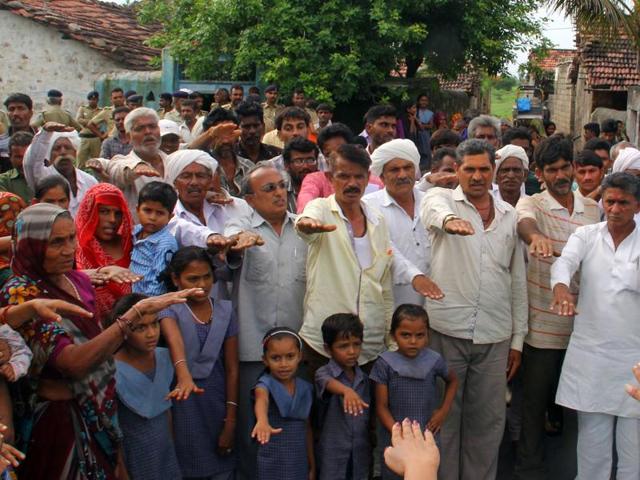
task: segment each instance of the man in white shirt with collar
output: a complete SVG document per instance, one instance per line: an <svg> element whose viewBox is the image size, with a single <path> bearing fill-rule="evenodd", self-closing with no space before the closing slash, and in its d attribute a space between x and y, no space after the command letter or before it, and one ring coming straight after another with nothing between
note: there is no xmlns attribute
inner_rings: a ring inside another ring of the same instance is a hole
<svg viewBox="0 0 640 480"><path fill-rule="evenodd" d="M470 139L458 146L456 169L460 185L455 189L433 188L423 198L420 215L425 226L429 231L432 245L431 276L445 294L442 300L427 299L432 348L442 354L459 378L459 386L452 409L443 426L441 437L442 459L440 473L442 479L487 480L496 478L499 448L504 433L506 384L515 374L519 366L524 336L527 331L527 302L524 260L516 230L517 219L515 209L505 202L494 198L490 192L495 164L495 149L484 140Z"/></svg>
<svg viewBox="0 0 640 480"><path fill-rule="evenodd" d="M65 178L69 184L71 195L69 206L69 210L74 216L85 193L89 188L98 182L94 177L81 170L75 168L77 154L80 144L80 138L74 128L54 122L46 122L34 137L30 146L24 156L23 167L25 178L30 188L34 190L39 180L50 175L59 175ZM44 164L48 160L48 166Z"/></svg>
<svg viewBox="0 0 640 480"><path fill-rule="evenodd" d="M561 255L551 267L551 283L553 294L551 309L564 316L575 316L574 326L564 360L555 403L578 411L577 479L609 479L611 474L614 439L617 456L616 478L620 480L640 479L640 463L637 456L640 446L640 404L625 393L625 385L635 380L630 366L637 364L640 341L640 323L637 318L640 306L640 230L633 217L640 211L640 179L626 173L614 173L604 178L602 185L602 199L607 221L579 227L570 237ZM577 303L570 289L571 279L579 270L580 290Z"/></svg>
<svg viewBox="0 0 640 480"><path fill-rule="evenodd" d="M307 267L307 289L303 322L300 334L308 346L304 353L311 376L319 366L326 362L327 355L324 348L320 327L329 314L349 312L359 315L364 323L364 340L360 364L370 364L385 350L385 338L389 330L393 306L392 274L404 279L425 296L441 298L442 294L436 285L401 255L391 242L384 216L361 201L369 178L370 158L363 149L355 145L345 144L330 159L332 184L336 193L326 198L317 198L308 203L296 222L298 234L309 244Z"/></svg>
<svg viewBox="0 0 640 480"><path fill-rule="evenodd" d="M409 261L421 272L428 276L431 251L430 240L419 216L419 207L425 193L417 189L415 185L416 177L419 173L420 154L414 143L407 139L394 139L377 148L371 157L372 161L371 172L383 181L385 188L364 196L363 201L368 205L378 210L384 215L392 242L405 258ZM393 278L394 307L407 303L424 305L424 297L414 290L410 282L403 279Z"/></svg>

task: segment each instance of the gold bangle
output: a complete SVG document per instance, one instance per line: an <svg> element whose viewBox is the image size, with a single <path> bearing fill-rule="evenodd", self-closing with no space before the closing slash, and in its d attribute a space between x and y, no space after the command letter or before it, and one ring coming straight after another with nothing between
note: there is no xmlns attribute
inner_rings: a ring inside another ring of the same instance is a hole
<svg viewBox="0 0 640 480"><path fill-rule="evenodd" d="M180 359L173 363L175 369L180 363L186 363L186 359Z"/></svg>

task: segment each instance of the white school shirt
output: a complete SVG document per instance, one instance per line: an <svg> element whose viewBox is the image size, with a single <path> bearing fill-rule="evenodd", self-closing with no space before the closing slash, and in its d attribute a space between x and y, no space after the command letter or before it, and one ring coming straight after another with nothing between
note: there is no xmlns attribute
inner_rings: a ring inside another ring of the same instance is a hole
<svg viewBox="0 0 640 480"><path fill-rule="evenodd" d="M569 286L572 277L580 268L580 289L573 329L564 361L555 403L583 412L600 413L640 419L640 403L625 392L624 385L636 383L631 368L640 359L640 323L638 315L640 311L640 229L637 224L633 232L621 242L616 250L606 222L580 227L570 236L560 256L551 267L551 288L560 283Z"/></svg>
<svg viewBox="0 0 640 480"><path fill-rule="evenodd" d="M425 193L417 188L413 189L415 202L413 218L390 196L385 188L364 196L362 201L381 212L385 218L390 237L394 245L413 266L425 275L430 275L431 243L426 229L420 220L419 209ZM424 305L424 297L415 291L410 281L405 278L400 278L394 274L393 283L394 307L407 303L420 305Z"/></svg>

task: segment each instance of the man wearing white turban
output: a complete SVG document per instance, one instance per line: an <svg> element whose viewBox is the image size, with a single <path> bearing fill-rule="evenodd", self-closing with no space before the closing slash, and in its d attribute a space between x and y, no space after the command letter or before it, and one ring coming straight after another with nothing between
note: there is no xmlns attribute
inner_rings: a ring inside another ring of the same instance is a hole
<svg viewBox="0 0 640 480"><path fill-rule="evenodd" d="M640 176L640 150L632 147L627 147L620 151L612 167L612 173L625 172L636 176Z"/></svg>
<svg viewBox="0 0 640 480"><path fill-rule="evenodd" d="M66 179L70 187L71 196L69 206L70 213L74 216L85 193L90 187L98 182L94 177L79 169L75 168L76 158L80 143L80 138L74 128L54 122L47 122L34 137L32 142L24 157L23 167L26 180L30 188L34 190L37 182L48 175L59 175Z"/></svg>
<svg viewBox="0 0 640 480"><path fill-rule="evenodd" d="M519 199L524 196L524 182L527 177L529 166L529 160L526 151L520 146L509 144L496 151L493 192L493 196L510 204L515 207Z"/></svg>
<svg viewBox="0 0 640 480"><path fill-rule="evenodd" d="M420 220L418 208L426 192L416 189L415 182L420 172L419 168L420 154L414 143L406 139L394 139L378 147L371 156L372 164L371 171L383 181L385 188L368 194L363 197L363 202L381 212L385 218L391 240L402 255L418 270L425 275L429 273L431 245L427 232ZM394 307L407 303L422 305L425 298L414 289L410 281L394 274L393 283Z"/></svg>

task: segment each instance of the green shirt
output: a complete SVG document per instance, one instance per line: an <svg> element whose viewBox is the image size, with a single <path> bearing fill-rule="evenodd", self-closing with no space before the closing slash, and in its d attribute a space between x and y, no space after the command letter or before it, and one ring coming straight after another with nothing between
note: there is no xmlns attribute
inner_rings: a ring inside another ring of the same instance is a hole
<svg viewBox="0 0 640 480"><path fill-rule="evenodd" d="M4 173L0 174L0 191L7 191L15 194L22 198L29 205L34 197L34 193L28 185L25 176L15 168L14 168Z"/></svg>

